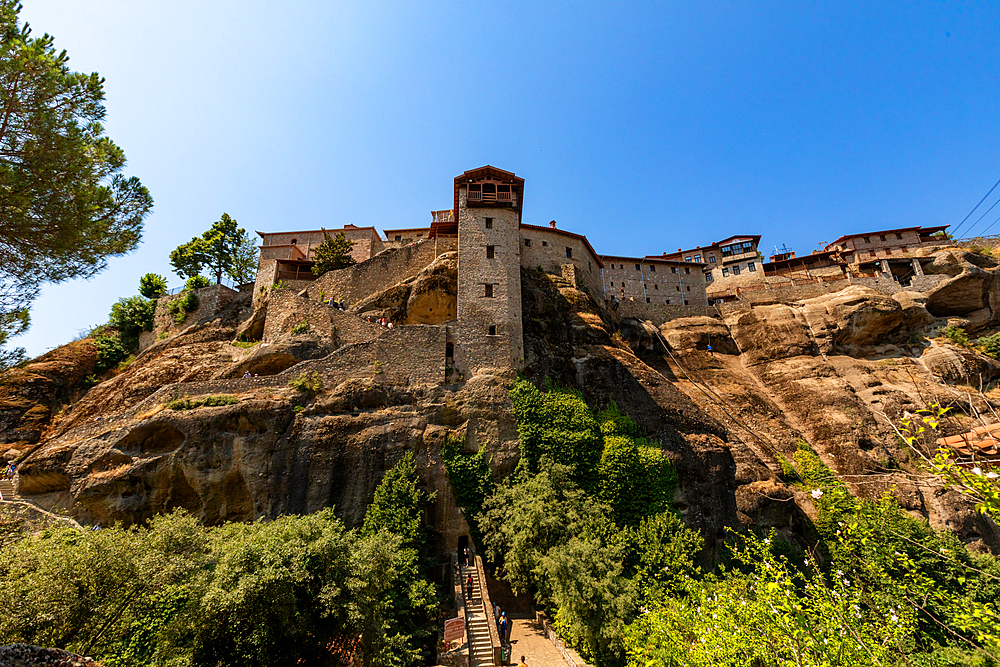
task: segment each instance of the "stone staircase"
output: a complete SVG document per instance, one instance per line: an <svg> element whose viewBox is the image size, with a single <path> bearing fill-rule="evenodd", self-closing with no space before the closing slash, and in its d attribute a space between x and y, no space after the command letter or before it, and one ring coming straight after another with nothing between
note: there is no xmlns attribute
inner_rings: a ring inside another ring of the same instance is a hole
<svg viewBox="0 0 1000 667"><path fill-rule="evenodd" d="M12 480L4 478L5 479L0 479L0 499L5 500L9 500L15 498L15 486Z"/></svg>
<svg viewBox="0 0 1000 667"><path fill-rule="evenodd" d="M489 615L485 607L481 590L481 576L476 566L461 566L462 583L466 598L466 623L469 647L469 667L495 667L493 642L491 638ZM471 593L471 600L466 581L471 573L473 583Z"/></svg>

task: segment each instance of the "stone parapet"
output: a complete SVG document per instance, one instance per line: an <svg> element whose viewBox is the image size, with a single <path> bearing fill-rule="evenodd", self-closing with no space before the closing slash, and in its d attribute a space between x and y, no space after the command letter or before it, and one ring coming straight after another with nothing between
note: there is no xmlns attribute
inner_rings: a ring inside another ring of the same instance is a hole
<svg viewBox="0 0 1000 667"><path fill-rule="evenodd" d="M719 313L715 306L697 305L672 305L652 303L648 304L628 299L620 302L617 313L622 318L632 318L644 321L650 321L657 327L668 321L680 318L701 316L718 317Z"/></svg>

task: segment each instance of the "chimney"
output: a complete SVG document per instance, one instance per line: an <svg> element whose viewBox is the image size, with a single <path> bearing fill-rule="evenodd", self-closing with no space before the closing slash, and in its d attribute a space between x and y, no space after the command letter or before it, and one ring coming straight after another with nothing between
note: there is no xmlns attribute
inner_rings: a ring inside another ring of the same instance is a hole
<svg viewBox="0 0 1000 667"><path fill-rule="evenodd" d="M679 253L682 252L682 249L680 248L679 247L677 252Z"/></svg>
<svg viewBox="0 0 1000 667"><path fill-rule="evenodd" d="M553 220L549 222L551 229L556 229L556 222L557 221Z"/></svg>

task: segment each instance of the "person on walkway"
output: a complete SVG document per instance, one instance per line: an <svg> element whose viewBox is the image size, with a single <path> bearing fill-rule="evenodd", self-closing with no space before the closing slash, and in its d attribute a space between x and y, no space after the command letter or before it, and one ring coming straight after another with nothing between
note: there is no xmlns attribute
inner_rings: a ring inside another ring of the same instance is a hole
<svg viewBox="0 0 1000 667"><path fill-rule="evenodd" d="M466 581L466 586L467 600L472 600L473 586L473 575L469 574Z"/></svg>
<svg viewBox="0 0 1000 667"><path fill-rule="evenodd" d="M509 623L507 618L505 612L503 612L500 619L499 624L500 625L499 632L500 643L502 644L509 643L507 639L507 634Z"/></svg>
<svg viewBox="0 0 1000 667"><path fill-rule="evenodd" d="M526 662L525 656L522 655L520 659L520 663L519 663L518 667L527 667Z"/></svg>
<svg viewBox="0 0 1000 667"><path fill-rule="evenodd" d="M466 566L470 565L470 550L468 546L463 547L463 555L464 563Z"/></svg>

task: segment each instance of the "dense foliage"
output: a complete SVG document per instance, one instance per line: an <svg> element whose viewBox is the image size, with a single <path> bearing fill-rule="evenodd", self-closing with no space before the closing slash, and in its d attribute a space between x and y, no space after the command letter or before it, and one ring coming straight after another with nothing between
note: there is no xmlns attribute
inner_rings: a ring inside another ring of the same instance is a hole
<svg viewBox="0 0 1000 667"><path fill-rule="evenodd" d="M645 441L636 425L613 404L593 413L578 393L550 386L545 393L520 380L511 391L524 459L515 475L483 500L477 523L489 555L515 591L530 591L554 616L558 632L598 665L634 667L900 665L936 666L995 665L1000 649L1000 617L994 608L1000 594L1000 567L994 557L969 552L952 532L939 532L907 513L890 497L859 501L804 441L787 464L786 478L811 496L818 512L810 545L789 542L794 536L731 534L728 564L703 573L695 563L703 542L670 508L677 475L658 448ZM952 467L987 512L998 505L984 488L997 474Z"/></svg>
<svg viewBox="0 0 1000 667"><path fill-rule="evenodd" d="M152 197L137 178L123 176L125 153L104 134L104 80L96 73L87 74L70 71L66 51L58 52L50 35L35 36L19 19L21 5L14 0L0 0L0 219L0 344L28 327L27 310L42 284L95 275L106 266L107 258L134 251L140 241L144 219L152 208ZM0 365L16 361L20 355L16 352L0 353Z"/></svg>
<svg viewBox="0 0 1000 667"><path fill-rule="evenodd" d="M112 307L109 317L109 324L117 329L128 347L132 348L136 346L139 334L143 331L151 331L153 327L156 302L141 296L133 296L119 299Z"/></svg>
<svg viewBox="0 0 1000 667"><path fill-rule="evenodd" d="M426 497L415 489L416 476L411 457L388 472L363 531L347 530L330 509L306 516L285 516L270 522L234 523L209 529L182 511L153 518L147 527L110 527L98 531L61 528L7 542L0 551L0 643L25 642L62 648L96 657L110 667L137 667L141 665L345 665L353 654L359 665L393 667L430 663L437 610L436 592L423 573L428 564L419 556L419 520Z"/></svg>
<svg viewBox="0 0 1000 667"><path fill-rule="evenodd" d="M320 276L329 271L344 268L356 263L351 254L353 242L347 239L344 232L339 232L332 239L324 229L324 241L314 249L313 254L314 263L311 269L315 276Z"/></svg>
<svg viewBox="0 0 1000 667"><path fill-rule="evenodd" d="M147 273L140 278L139 289L139 294L149 299L156 299L165 295L167 291L167 282L165 277L152 273Z"/></svg>

